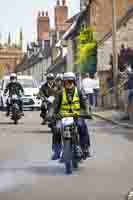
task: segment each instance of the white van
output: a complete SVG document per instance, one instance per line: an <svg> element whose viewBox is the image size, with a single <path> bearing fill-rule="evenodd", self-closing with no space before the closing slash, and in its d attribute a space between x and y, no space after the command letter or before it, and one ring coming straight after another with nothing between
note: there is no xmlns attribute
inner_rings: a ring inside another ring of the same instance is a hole
<svg viewBox="0 0 133 200"><path fill-rule="evenodd" d="M41 100L37 99L37 95L39 91L39 85L38 85L36 80L34 80L32 76L24 75L19 75L17 76L18 82L20 82L23 87L24 91L24 96L22 97L23 103L24 108L29 108L33 110L35 108L40 109L41 105ZM0 107L4 108L5 106L6 108L6 102L8 95L8 93L6 98L3 94L5 89L5 88L7 84L10 80L10 76L5 76L2 81L0 91Z"/></svg>

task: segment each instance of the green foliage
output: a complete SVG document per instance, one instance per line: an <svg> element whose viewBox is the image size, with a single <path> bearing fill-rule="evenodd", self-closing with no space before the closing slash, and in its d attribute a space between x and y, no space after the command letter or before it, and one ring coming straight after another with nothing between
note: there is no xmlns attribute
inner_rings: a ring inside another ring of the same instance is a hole
<svg viewBox="0 0 133 200"><path fill-rule="evenodd" d="M76 64L83 64L87 62L85 61L89 59L88 58L92 55L93 51L97 46L97 43L95 39L94 38L94 30L90 27L82 29L79 36L78 35L78 40L77 55Z"/></svg>

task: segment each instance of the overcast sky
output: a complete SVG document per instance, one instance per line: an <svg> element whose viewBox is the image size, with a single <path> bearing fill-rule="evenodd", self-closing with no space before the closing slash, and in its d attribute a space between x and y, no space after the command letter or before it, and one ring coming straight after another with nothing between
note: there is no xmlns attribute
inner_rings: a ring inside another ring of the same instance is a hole
<svg viewBox="0 0 133 200"><path fill-rule="evenodd" d="M53 9L56 3L56 0L3 0L2 2L1 0L0 11L0 31L2 39L2 42L7 40L8 32L11 32L11 36L13 41L18 41L18 35L20 27L24 28L23 29L24 36L25 42L26 43L35 39L36 37L36 20L37 14L39 10L44 10L44 11L48 10L50 15L52 19L51 22L53 19L54 9ZM69 17L79 11L79 0L67 0L67 5L69 5Z"/></svg>

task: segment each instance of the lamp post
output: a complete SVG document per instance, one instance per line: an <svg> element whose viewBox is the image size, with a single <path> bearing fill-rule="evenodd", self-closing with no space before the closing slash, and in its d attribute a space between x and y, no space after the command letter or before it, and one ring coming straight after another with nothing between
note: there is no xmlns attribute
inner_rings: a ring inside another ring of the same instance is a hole
<svg viewBox="0 0 133 200"><path fill-rule="evenodd" d="M116 43L117 33L117 23L116 8L116 0L112 0L112 38L113 54L113 78L114 86L115 102L115 106L118 107L118 62L117 47Z"/></svg>

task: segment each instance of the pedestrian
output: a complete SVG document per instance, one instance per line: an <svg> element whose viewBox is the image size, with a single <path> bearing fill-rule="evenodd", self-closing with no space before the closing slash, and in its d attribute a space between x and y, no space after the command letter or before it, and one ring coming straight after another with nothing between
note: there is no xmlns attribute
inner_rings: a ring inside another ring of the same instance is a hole
<svg viewBox="0 0 133 200"><path fill-rule="evenodd" d="M94 106L97 107L98 105L98 99L100 88L100 82L98 78L96 77L94 80Z"/></svg>
<svg viewBox="0 0 133 200"><path fill-rule="evenodd" d="M88 104L89 104L90 112L93 105L94 107L94 82L92 78L92 74L87 74L87 73L83 75L82 86L82 90L84 94L87 98Z"/></svg>

